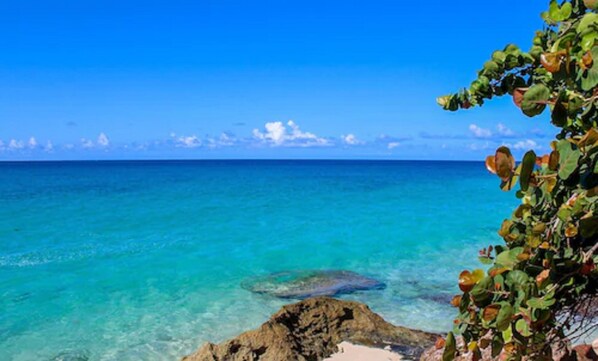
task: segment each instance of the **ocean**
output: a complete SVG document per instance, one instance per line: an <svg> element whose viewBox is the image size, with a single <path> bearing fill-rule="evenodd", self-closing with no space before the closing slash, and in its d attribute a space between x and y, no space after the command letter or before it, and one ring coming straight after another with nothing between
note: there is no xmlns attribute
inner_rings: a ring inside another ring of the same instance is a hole
<svg viewBox="0 0 598 361"><path fill-rule="evenodd" d="M15 162L0 162L0 360L22 361L37 360L176 360L207 341L218 342L259 325L281 306L289 301L251 293L239 286L247 278L288 270L351 270L386 283L385 290L362 291L340 297L364 302L392 323L429 331L443 332L451 329L455 311L447 302L458 292L457 280L460 270L481 266L477 260L478 249L501 241L496 232L502 220L508 217L518 201L510 194L499 190L499 181L478 162L402 161L224 161Z"/></svg>

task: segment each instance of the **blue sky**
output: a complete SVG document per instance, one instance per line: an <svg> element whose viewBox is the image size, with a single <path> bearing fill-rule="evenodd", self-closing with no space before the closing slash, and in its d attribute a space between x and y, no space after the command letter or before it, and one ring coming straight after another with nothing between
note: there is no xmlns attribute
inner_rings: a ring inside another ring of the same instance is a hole
<svg viewBox="0 0 598 361"><path fill-rule="evenodd" d="M481 159L502 144L508 144L519 153L531 147L544 152L555 130L546 117L526 118L507 98L492 101L483 108L455 113L443 112L435 103L435 98L468 85L492 51L512 42L527 49L535 31L543 26L538 14L546 8L548 1L443 1L421 2L384 1L183 1L36 1L24 0L0 3L0 75L0 160L40 159L299 158L446 159Z"/></svg>

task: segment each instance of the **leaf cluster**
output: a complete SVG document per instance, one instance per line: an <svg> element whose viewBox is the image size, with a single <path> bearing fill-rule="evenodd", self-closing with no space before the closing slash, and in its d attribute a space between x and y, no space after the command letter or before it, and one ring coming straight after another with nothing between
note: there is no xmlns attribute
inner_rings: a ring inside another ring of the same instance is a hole
<svg viewBox="0 0 598 361"><path fill-rule="evenodd" d="M548 10L541 15L545 22L544 29L536 32L530 49L526 52L512 44L492 54L468 89L438 98L439 105L450 111L478 106L495 97L511 96L515 105L528 117L536 117L548 110L551 122L558 130L549 153L539 155L530 149L518 163L508 147L502 146L486 159L486 168L499 177L501 190L508 191L517 188L516 195L522 201L510 218L503 222L498 233L506 242L480 251L480 261L490 267L486 270L463 271L459 278L460 295L454 297L452 303L459 311L452 331L446 339L444 360L453 360L458 353L471 352L474 360L481 358L481 349L490 348L493 355L509 360L552 360L551 343L584 331L576 328L581 322L573 316L581 300L596 296L598 289L598 149L598 11L598 0L551 0ZM466 349L458 349L453 333L462 335Z"/></svg>

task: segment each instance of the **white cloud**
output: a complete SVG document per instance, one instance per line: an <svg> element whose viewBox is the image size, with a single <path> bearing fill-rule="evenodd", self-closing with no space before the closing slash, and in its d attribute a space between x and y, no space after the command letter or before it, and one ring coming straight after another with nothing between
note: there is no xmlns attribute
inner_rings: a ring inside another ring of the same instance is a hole
<svg viewBox="0 0 598 361"><path fill-rule="evenodd" d="M253 131L253 137L261 142L274 146L297 147L327 146L332 145L330 141L324 138L318 136L313 133L302 131L296 123L291 120L289 120L286 125L281 122L269 122L264 125L265 133L255 128Z"/></svg>
<svg viewBox="0 0 598 361"><path fill-rule="evenodd" d="M520 141L514 144L510 145L511 144L505 144L508 146L514 148L512 149L520 150L541 149L541 147L535 141L530 139L525 139L527 140Z"/></svg>
<svg viewBox="0 0 598 361"><path fill-rule="evenodd" d="M202 144L201 140L195 135L191 135L193 136L182 136L176 139L176 145L177 147L188 148L196 148L201 146Z"/></svg>
<svg viewBox="0 0 598 361"><path fill-rule="evenodd" d="M358 139L357 138L354 134L348 134L346 135L342 135L341 137L344 143L350 145L357 145L364 144L364 142Z"/></svg>
<svg viewBox="0 0 598 361"><path fill-rule="evenodd" d="M94 146L94 142L90 140L85 138L81 138L80 143L81 141L81 146L86 149L93 148Z"/></svg>
<svg viewBox="0 0 598 361"><path fill-rule="evenodd" d="M391 142L389 143L388 143L387 147L390 151L391 150L400 146L402 144L399 142Z"/></svg>
<svg viewBox="0 0 598 361"><path fill-rule="evenodd" d="M37 147L38 144L36 138L34 137L30 137L27 144L29 148L33 149Z"/></svg>
<svg viewBox="0 0 598 361"><path fill-rule="evenodd" d="M502 123L498 123L497 126L498 134L504 136L514 136L515 134L513 131L503 124Z"/></svg>
<svg viewBox="0 0 598 361"><path fill-rule="evenodd" d="M54 148L54 147L51 141L47 141L46 146L44 148L45 151L48 152L52 152Z"/></svg>
<svg viewBox="0 0 598 361"><path fill-rule="evenodd" d="M484 144L479 144L473 143L469 145L469 149L473 150L474 151L483 150L487 150L491 148L492 148L489 142L485 142Z"/></svg>
<svg viewBox="0 0 598 361"><path fill-rule="evenodd" d="M24 148L25 146L23 141L19 140L11 139L8 144L8 149L13 150L19 150Z"/></svg>
<svg viewBox="0 0 598 361"><path fill-rule="evenodd" d="M492 132L490 130L486 129L480 127L475 124L470 124L469 129L473 134L476 138L489 138L492 136Z"/></svg>
<svg viewBox="0 0 598 361"><path fill-rule="evenodd" d="M214 140L213 141L216 147L232 146L236 144L237 140L233 135L223 132L218 139Z"/></svg>
<svg viewBox="0 0 598 361"><path fill-rule="evenodd" d="M104 132L100 133L97 139L97 145L101 147L106 147L110 145L110 141Z"/></svg>

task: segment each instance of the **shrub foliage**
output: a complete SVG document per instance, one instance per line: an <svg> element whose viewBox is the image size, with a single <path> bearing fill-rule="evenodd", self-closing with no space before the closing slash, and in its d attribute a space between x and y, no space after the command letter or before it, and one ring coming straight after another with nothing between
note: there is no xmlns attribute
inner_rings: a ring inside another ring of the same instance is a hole
<svg viewBox="0 0 598 361"><path fill-rule="evenodd" d="M598 290L598 206L598 0L553 1L542 15L545 24L544 29L536 32L531 49L526 52L513 44L493 53L469 88L436 100L444 109L453 111L483 105L485 101L496 97L509 95L526 116L535 117L547 112L558 133L550 145L551 151L547 154L537 154L530 149L517 164L509 148L502 146L486 159L486 168L500 178L500 188L506 192L516 188L516 196L522 201L510 218L504 221L498 233L506 242L480 251L480 261L490 266L488 270L463 271L458 279L461 292L451 303L460 310L445 344L444 360L453 360L458 353L472 351L475 360L480 358L482 349L491 348L492 355L511 360L552 360L551 342L580 335L597 325L583 315L588 309L588 302L595 298ZM464 340L463 348L456 345L454 334L460 334Z"/></svg>

